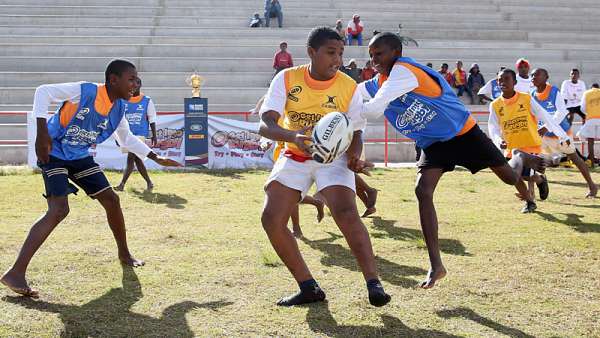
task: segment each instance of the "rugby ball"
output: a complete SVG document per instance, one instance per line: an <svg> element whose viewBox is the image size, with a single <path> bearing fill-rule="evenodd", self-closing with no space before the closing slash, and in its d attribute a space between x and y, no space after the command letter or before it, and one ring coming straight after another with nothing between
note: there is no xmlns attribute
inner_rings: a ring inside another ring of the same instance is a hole
<svg viewBox="0 0 600 338"><path fill-rule="evenodd" d="M353 132L352 123L345 114L338 112L330 112L320 119L313 129L312 136L311 154L313 159L320 163L330 163L344 154L350 145L353 137Z"/></svg>

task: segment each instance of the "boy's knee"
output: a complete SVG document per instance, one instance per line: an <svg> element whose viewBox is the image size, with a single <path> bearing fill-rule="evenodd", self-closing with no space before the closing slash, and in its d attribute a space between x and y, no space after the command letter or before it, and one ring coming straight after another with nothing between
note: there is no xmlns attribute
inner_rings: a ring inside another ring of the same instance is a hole
<svg viewBox="0 0 600 338"><path fill-rule="evenodd" d="M418 200L421 201L433 200L433 189L425 184L421 183L418 183L415 188L415 194Z"/></svg>
<svg viewBox="0 0 600 338"><path fill-rule="evenodd" d="M268 232L272 231L278 227L281 226L281 221L282 217L276 212L272 210L264 209L261 216L261 221L263 228L266 232Z"/></svg>
<svg viewBox="0 0 600 338"><path fill-rule="evenodd" d="M63 203L59 204L53 205L49 208L48 212L48 215L56 221L59 222L65 219L69 213L70 211L69 207L67 203Z"/></svg>
<svg viewBox="0 0 600 338"><path fill-rule="evenodd" d="M352 207L347 207L345 206L335 211L335 216L336 222L342 225L351 225L355 223L360 222L360 219L358 213L356 209Z"/></svg>
<svg viewBox="0 0 600 338"><path fill-rule="evenodd" d="M103 204L106 206L110 206L115 207L120 205L120 197L111 189L107 189L98 196L98 200Z"/></svg>

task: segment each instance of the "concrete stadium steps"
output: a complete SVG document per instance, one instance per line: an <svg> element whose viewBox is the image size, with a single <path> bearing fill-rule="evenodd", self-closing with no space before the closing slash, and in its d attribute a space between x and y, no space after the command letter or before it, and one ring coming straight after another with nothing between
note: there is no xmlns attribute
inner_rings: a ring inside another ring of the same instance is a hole
<svg viewBox="0 0 600 338"><path fill-rule="evenodd" d="M135 6L152 7L194 7L198 8L207 7L245 7L252 8L261 13L264 6L264 2L255 0L251 1L245 0L229 0L225 1L217 0L135 0ZM507 6L517 6L517 10L523 8L523 0L464 0L459 3L463 5L484 5L499 11ZM284 7L284 12L289 5L298 7L303 5L312 8L337 8L341 5L346 4L335 0L325 0L321 1L313 0L286 0ZM526 2L528 7L541 8L549 7L554 8L568 8L573 7L574 3L562 0L530 0ZM377 8L394 9L399 2L391 0L387 1L371 1L364 3L353 3L348 7L363 9L366 7L369 9ZM18 6L35 6L41 3L37 0L5 0L1 3L5 5ZM79 0L53 0L51 5L60 6L79 6L83 3ZM600 3L595 0L577 0L577 6L588 8L600 8ZM103 0L95 1L92 5L113 6L123 6L123 2L119 0ZM453 0L429 0L428 4L448 4L452 5L457 2Z"/></svg>
<svg viewBox="0 0 600 338"><path fill-rule="evenodd" d="M76 35L80 34L93 35L119 35L125 32L129 36L146 36L150 35L159 36L193 36L204 37L205 36L235 38L261 36L265 35L285 39L292 39L296 38L305 40L310 30L309 28L285 28L281 29L273 28L250 29L245 27L236 28L204 27L195 26L191 27L129 26L125 25L119 26L102 25L102 21L95 26L86 25L86 27L67 25L62 21L58 26L29 24L24 26L0 25L0 35L22 34L43 35ZM482 40L492 40L527 41L529 32L516 30L480 30L458 29L436 29L403 29L403 34L416 39ZM394 27L376 27L372 29L387 29L397 31ZM592 40L592 34L585 37ZM539 33L548 35L547 31ZM595 41L599 38L595 36Z"/></svg>
<svg viewBox="0 0 600 338"><path fill-rule="evenodd" d="M462 59L467 68L472 62L478 62L486 79L490 79L501 64L512 68L517 57L527 57L535 67L544 67L551 72L551 82L559 85L573 67L581 69L584 81L589 84L600 79L600 52L596 51L600 40L600 27L596 24L600 11L599 0L463 0L430 0L412 3L389 0L373 0L366 2L343 2L335 0L288 0L284 1L284 28L247 29L248 18L255 12L263 14L264 0L140 0L126 4L119 0L98 0L90 4L77 0L3 0L0 4L0 111L30 111L35 87L43 83L85 80L102 82L105 63L116 57L129 57L137 66L144 83L143 91L155 99L159 111L182 111L182 97L189 96L190 90L183 81L195 69L207 79L202 93L209 98L209 111L248 111L266 91L272 75L272 57L282 39L288 42L296 64L306 63L305 41L310 28L317 25L333 25L336 19L349 20L353 13L359 13L366 24L364 41L373 29L396 31L398 23L403 24L403 34L419 40L420 48L407 47L405 54L425 63L431 61L436 69L443 61L453 66L456 59ZM26 137L25 119L23 115L0 115L0 141ZM25 157L27 147L0 142L0 163ZM414 144L389 145L389 160L406 161L414 159ZM371 139L384 139L383 118L369 122L365 137ZM368 57L366 48L346 47L344 60L355 58L361 67ZM383 144L371 143L367 145L368 159L383 161ZM474 115L485 130L486 115ZM399 135L390 127L387 135L394 140ZM486 105L470 108L475 111L487 110ZM239 120L244 116L228 116Z"/></svg>
<svg viewBox="0 0 600 338"><path fill-rule="evenodd" d="M258 34L242 38L229 38L225 40L219 37L211 37L201 36L197 37L167 36L150 36L70 35L25 35L12 34L8 35L0 35L0 44L12 45L31 44L67 45L88 44L92 41L97 41L103 45L128 45L132 44L161 45L169 45L244 46L250 45L255 46L269 46L273 51L277 50L279 44L283 39L278 36L263 36ZM535 49L582 50L596 50L597 46L593 44L571 43L567 41L551 41L547 42L531 41L506 41L484 40L462 40L451 43L453 47L475 49L483 48L531 50ZM436 39L418 39L419 48L438 49L448 49L448 41ZM305 54L306 36L284 38L290 46L302 46L301 52ZM404 49L409 53L416 47L410 45ZM355 48L356 46L350 47L345 48Z"/></svg>
<svg viewBox="0 0 600 338"><path fill-rule="evenodd" d="M218 58L224 55L241 58L271 58L278 48L271 45L243 45L231 46L200 44L193 45L177 44L138 44L134 42L130 44L40 44L25 43L15 44L0 44L3 56L32 56L55 57L96 57L116 55L127 57L163 57L167 58L178 57ZM546 61L574 60L582 62L600 60L600 50L594 49L580 49L564 50L560 49L524 48L501 49L488 47L472 48L453 47L437 48L420 47L418 48L407 48L405 53L416 59L422 59L427 58L440 59L450 54L457 59L486 60L492 60L517 58L524 55L531 59ZM347 46L344 51L344 58L369 58L368 49L355 46ZM303 45L288 45L288 51L293 55L305 57L307 48Z"/></svg>
<svg viewBox="0 0 600 338"><path fill-rule="evenodd" d="M37 57L105 57L109 58L113 55L134 59L139 57L152 58L212 58L217 59L224 55L235 58L260 58L267 59L271 58L277 49L271 45L244 46L195 45L175 44L77 44L0 44L0 49L5 57L17 56ZM452 62L458 59L464 60L466 64L473 62L493 61L497 63L501 60L514 60L525 55L529 60L536 60L537 64L547 68L547 64L558 61L564 61L573 65L580 63L586 64L600 60L600 50L594 49L548 49L514 48L510 49L458 47L432 48L420 47L406 49L405 54L419 60L443 60L446 56L451 54L454 58L445 62ZM352 58L361 60L360 67L369 58L367 49L354 46L346 46L343 57L346 61ZM302 45L290 45L289 50L296 60L306 60L306 47ZM263 65L268 66L272 63L268 62ZM264 66L261 71L268 71ZM485 71L491 68L481 68Z"/></svg>
<svg viewBox="0 0 600 338"><path fill-rule="evenodd" d="M225 1L219 6L192 6L188 4L184 6L140 6L134 3L130 6L126 5L108 5L58 6L22 5L0 5L0 12L12 15L94 15L121 16L125 13L129 13L133 16L216 16L240 16L249 17L255 12L264 15L264 2L254 2L258 7L249 1L242 2L239 6L231 5L229 1ZM501 13L497 13L497 7L492 5L475 3L465 4L459 3L455 4L445 3L436 4L427 2L419 3L410 3L396 2L389 6L391 11L379 10L373 10L370 3L364 2L336 2L334 8L327 6L327 2L310 1L300 4L292 2L283 4L284 17L303 16L309 16L307 9L311 9L313 14L335 16L349 20L354 13L360 13L362 19L367 20L368 16L375 18L379 15L388 16L393 12L449 13L475 11L479 12L484 16L494 16L501 17Z"/></svg>
<svg viewBox="0 0 600 338"><path fill-rule="evenodd" d="M0 87L36 87L43 84L50 83L77 82L82 80L99 83L104 82L104 72L0 72ZM265 72L233 72L229 73L224 77L222 73L216 72L203 72L201 75L205 81L202 87L266 87L273 75L273 71ZM185 79L190 76L190 72L138 72L138 76L143 80L143 87L158 87L165 86L170 87L185 86Z"/></svg>
<svg viewBox="0 0 600 338"><path fill-rule="evenodd" d="M0 140L18 140L27 139L26 124L21 122L22 123L10 123L4 122L0 124Z"/></svg>
<svg viewBox="0 0 600 338"><path fill-rule="evenodd" d="M138 57L131 57L130 59L141 72L154 72L158 71L173 72L189 72L196 70L201 74L205 72L243 72L247 71L260 72L268 72L272 70L272 58L235 58L225 57L221 58L177 57L168 58ZM74 70L85 72L102 72L107 64L113 58L109 57L47 57L7 56L0 58L0 72L12 71L33 72L43 72L49 70L57 72L70 72ZM600 73L600 61L588 61L584 62L568 61L554 61L540 60L533 58L529 58L533 65L546 67L553 74L568 74L573 67L579 68L583 74L587 73L594 74ZM496 71L500 65L505 65L509 67L514 67L514 61L521 55L517 54L510 58L478 61L480 68L489 71ZM420 63L432 62L436 67L443 62L452 63L455 59L419 58ZM295 64L309 63L309 58L295 58ZM357 58L358 65L364 65L366 58ZM465 66L476 60L464 58Z"/></svg>

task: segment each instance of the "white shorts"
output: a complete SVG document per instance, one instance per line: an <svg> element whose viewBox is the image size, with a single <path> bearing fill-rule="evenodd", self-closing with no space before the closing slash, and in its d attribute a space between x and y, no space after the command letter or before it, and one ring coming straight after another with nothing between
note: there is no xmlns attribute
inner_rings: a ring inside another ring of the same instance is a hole
<svg viewBox="0 0 600 338"><path fill-rule="evenodd" d="M577 135L582 141L586 141L584 139L592 138L596 139L600 139L600 120L599 118L596 118L592 119L588 119L578 132Z"/></svg>
<svg viewBox="0 0 600 338"><path fill-rule="evenodd" d="M568 146L565 142L561 145L558 138L545 136L542 139L542 153L547 154L563 154L568 155L576 153L575 147L572 140Z"/></svg>
<svg viewBox="0 0 600 338"><path fill-rule="evenodd" d="M144 136L136 136L138 139L144 143L145 143L146 137ZM121 147L120 148L121 153L128 153L130 152L126 149Z"/></svg>
<svg viewBox="0 0 600 338"><path fill-rule="evenodd" d="M344 186L356 191L355 186L355 178L354 173L347 166L347 156L344 155L329 164L322 164L312 160L308 160L304 162L299 162L285 156L281 156L277 159L269 177L265 184L265 191L271 182L276 181L289 188L300 191L302 200L306 195L314 182L318 192L330 186Z"/></svg>

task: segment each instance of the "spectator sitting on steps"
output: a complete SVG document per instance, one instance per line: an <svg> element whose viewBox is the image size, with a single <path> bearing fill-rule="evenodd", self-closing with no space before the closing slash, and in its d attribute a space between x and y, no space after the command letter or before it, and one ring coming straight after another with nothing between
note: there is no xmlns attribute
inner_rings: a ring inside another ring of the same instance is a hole
<svg viewBox="0 0 600 338"><path fill-rule="evenodd" d="M347 75L348 75L358 83L361 82L361 69L357 67L356 61L355 59L351 59L347 67Z"/></svg>
<svg viewBox="0 0 600 338"><path fill-rule="evenodd" d="M335 28L334 28L339 35L344 39L344 43L346 43L346 32L342 24L342 20L338 19L336 22Z"/></svg>
<svg viewBox="0 0 600 338"><path fill-rule="evenodd" d="M452 73L451 74L448 70L449 67L447 63L442 63L442 64L439 70L438 71L450 85L453 86L454 84Z"/></svg>
<svg viewBox="0 0 600 338"><path fill-rule="evenodd" d="M478 64L474 63L470 67L467 83L467 90L469 95L471 99L471 104L475 104L475 97L481 88L485 85L485 81L483 76L480 72ZM483 100L477 96L478 104L484 104Z"/></svg>
<svg viewBox="0 0 600 338"><path fill-rule="evenodd" d="M351 46L353 40L356 40L358 46L362 46L362 32L364 28L363 24L360 20L360 16L358 14L354 14L352 20L348 22L347 29L347 45Z"/></svg>
<svg viewBox="0 0 600 338"><path fill-rule="evenodd" d="M466 90L467 79L466 76L466 72L462 69L463 65L462 61L458 60L456 63L456 67L454 71L452 73L453 78L454 86L457 90L457 97L461 97Z"/></svg>
<svg viewBox="0 0 600 338"><path fill-rule="evenodd" d="M282 28L282 23L283 17L282 8L280 3L279 0L266 0L265 3L265 25L266 27L270 27L270 19L276 17L277 17L278 21L278 24L279 28Z"/></svg>
<svg viewBox="0 0 600 338"><path fill-rule="evenodd" d="M263 26L262 25L262 17L261 19L259 13L254 13L254 15L255 16L251 17L249 27L254 28Z"/></svg>

